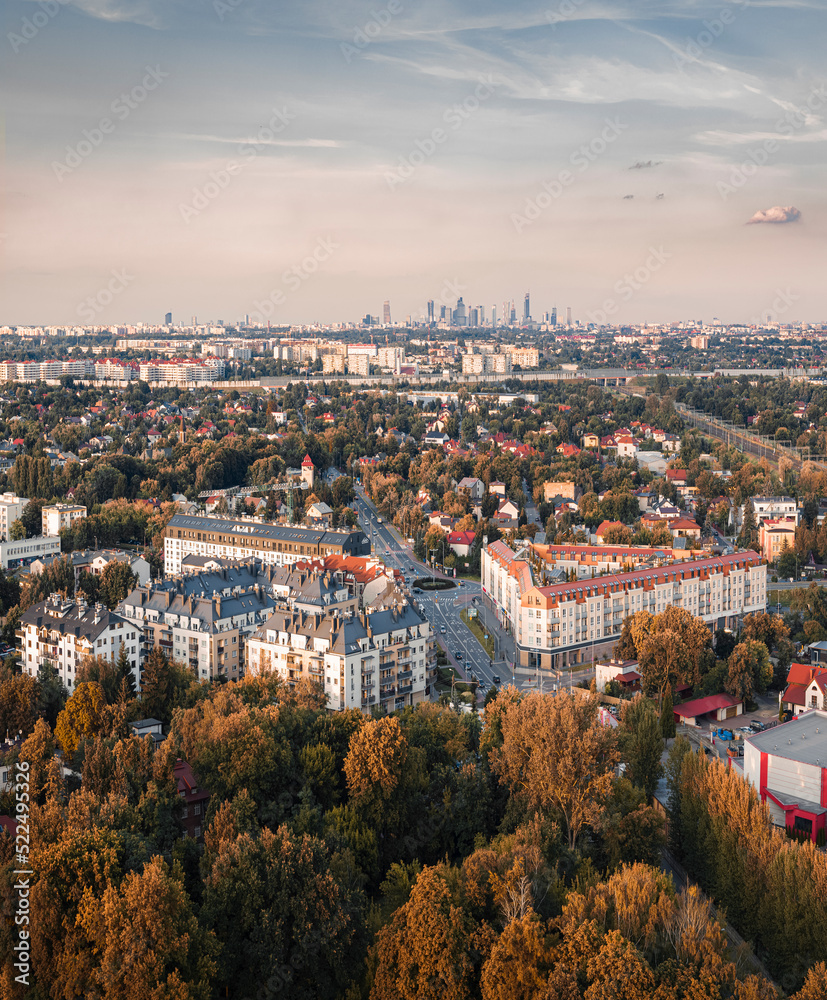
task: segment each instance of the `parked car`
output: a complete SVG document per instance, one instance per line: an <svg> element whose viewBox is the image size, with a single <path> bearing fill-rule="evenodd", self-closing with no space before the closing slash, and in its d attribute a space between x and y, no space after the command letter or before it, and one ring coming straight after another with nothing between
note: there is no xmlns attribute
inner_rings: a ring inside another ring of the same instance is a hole
<svg viewBox="0 0 827 1000"><path fill-rule="evenodd" d="M763 732L766 728L765 724L759 720L751 720L750 727L754 733Z"/></svg>

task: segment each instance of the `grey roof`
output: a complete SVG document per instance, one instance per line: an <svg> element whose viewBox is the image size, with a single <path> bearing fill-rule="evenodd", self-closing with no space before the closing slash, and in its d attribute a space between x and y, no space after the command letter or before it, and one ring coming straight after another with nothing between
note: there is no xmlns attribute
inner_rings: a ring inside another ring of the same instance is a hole
<svg viewBox="0 0 827 1000"><path fill-rule="evenodd" d="M168 527L231 534L252 535L286 542L341 545L354 535L357 543L366 538L361 530L338 531L323 529L314 529L246 520L237 520L185 514L181 513L173 516L168 523Z"/></svg>
<svg viewBox="0 0 827 1000"><path fill-rule="evenodd" d="M120 622L133 625L122 616L115 614L101 605L90 605L62 599L57 603L50 597L47 601L41 602L28 609L20 618L23 624L56 630L62 635L72 635L93 641L113 624Z"/></svg>
<svg viewBox="0 0 827 1000"><path fill-rule="evenodd" d="M802 763L816 766L827 767L827 710L811 710L802 714L795 719L749 738L749 743L761 752Z"/></svg>
<svg viewBox="0 0 827 1000"><path fill-rule="evenodd" d="M827 806L823 806L819 803L804 798L798 795L780 792L768 787L766 792L783 805L803 807L807 811L819 816L823 813L827 813Z"/></svg>
<svg viewBox="0 0 827 1000"><path fill-rule="evenodd" d="M275 603L262 587L255 585L255 581L248 569L234 571L230 582L221 574L201 574L174 581L166 581L134 589L118 607L125 612L129 608L150 610L162 615L176 615L196 619L209 629L221 621L254 613L262 613L274 607ZM236 581L247 579L253 580L245 586ZM217 586L209 587L209 581L221 584L221 591ZM231 586L229 593L221 593Z"/></svg>

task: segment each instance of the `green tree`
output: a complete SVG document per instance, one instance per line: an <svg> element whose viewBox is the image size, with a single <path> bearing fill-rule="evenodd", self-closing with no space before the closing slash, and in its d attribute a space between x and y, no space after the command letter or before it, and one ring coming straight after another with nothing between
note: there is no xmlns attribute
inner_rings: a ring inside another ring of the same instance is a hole
<svg viewBox="0 0 827 1000"><path fill-rule="evenodd" d="M662 737L666 740L674 738L676 734L676 726L674 716L674 710L672 692L672 688L670 684L667 688L661 708L660 722Z"/></svg>
<svg viewBox="0 0 827 1000"><path fill-rule="evenodd" d="M736 646L729 658L726 689L732 695L747 704L751 702L755 692L764 692L772 679L772 670L767 649L764 643L753 640L746 640Z"/></svg>
<svg viewBox="0 0 827 1000"><path fill-rule="evenodd" d="M661 759L663 748L663 737L658 719L651 702L644 698L639 697L623 706L620 730L620 743L621 755L626 764L626 776L633 784L644 792L647 801L651 800L658 782L663 774Z"/></svg>
<svg viewBox="0 0 827 1000"><path fill-rule="evenodd" d="M136 694L135 677L127 649L125 645L121 643L118 656L115 667L116 673L120 680L124 681L128 687L131 697Z"/></svg>
<svg viewBox="0 0 827 1000"><path fill-rule="evenodd" d="M101 574L100 593L101 600L111 611L134 589L137 579L127 562L112 560L106 566Z"/></svg>
<svg viewBox="0 0 827 1000"><path fill-rule="evenodd" d="M25 527L20 519L16 519L9 528L9 536L11 540L16 541L24 539L27 537Z"/></svg>

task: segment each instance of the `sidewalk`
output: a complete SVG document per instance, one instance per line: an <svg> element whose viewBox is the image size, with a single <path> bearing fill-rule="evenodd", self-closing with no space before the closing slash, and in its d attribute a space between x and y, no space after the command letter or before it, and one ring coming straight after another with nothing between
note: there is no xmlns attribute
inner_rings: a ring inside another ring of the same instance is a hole
<svg viewBox="0 0 827 1000"><path fill-rule="evenodd" d="M516 654L516 644L514 639L499 623L496 612L492 609L490 599L487 595L483 594L481 601L477 608L481 620L488 631L496 637L499 657L507 659L511 664L515 664Z"/></svg>

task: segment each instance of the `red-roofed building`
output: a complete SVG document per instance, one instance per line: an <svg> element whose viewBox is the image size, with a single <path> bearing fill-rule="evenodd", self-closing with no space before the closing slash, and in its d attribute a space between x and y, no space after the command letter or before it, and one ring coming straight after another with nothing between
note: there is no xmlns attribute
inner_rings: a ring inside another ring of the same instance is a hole
<svg viewBox="0 0 827 1000"><path fill-rule="evenodd" d="M665 474L668 481L677 484L675 485L685 484L687 479L687 471L684 469L667 469Z"/></svg>
<svg viewBox="0 0 827 1000"><path fill-rule="evenodd" d="M743 703L733 696L723 693L696 699L674 706L674 713L676 720L694 726L700 726L701 722L724 721L734 718L743 713Z"/></svg>
<svg viewBox="0 0 827 1000"><path fill-rule="evenodd" d="M797 663L792 663L789 668L786 688L779 698L783 709L797 714L800 710L817 708L822 709L826 708L825 697L827 690L827 667Z"/></svg>
<svg viewBox="0 0 827 1000"><path fill-rule="evenodd" d="M460 531L450 532L447 537L448 544L452 551L459 557L464 558L470 555L475 539L475 532L471 530L466 531Z"/></svg>
<svg viewBox="0 0 827 1000"><path fill-rule="evenodd" d="M574 457L580 454L581 450L580 448L573 444L568 443L564 443L557 446L556 451L559 454L565 457Z"/></svg>
<svg viewBox="0 0 827 1000"><path fill-rule="evenodd" d="M190 765L185 761L178 759L174 767L174 774L177 784L178 795L184 800L182 820L186 836L198 840L203 840L203 832L205 825L207 808L210 795L204 788L199 785Z"/></svg>

